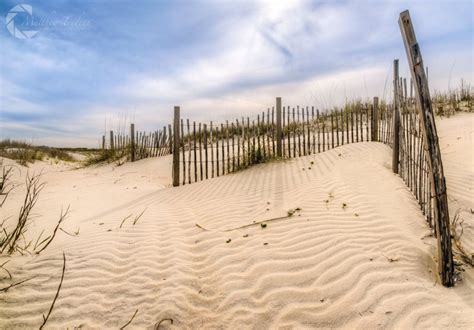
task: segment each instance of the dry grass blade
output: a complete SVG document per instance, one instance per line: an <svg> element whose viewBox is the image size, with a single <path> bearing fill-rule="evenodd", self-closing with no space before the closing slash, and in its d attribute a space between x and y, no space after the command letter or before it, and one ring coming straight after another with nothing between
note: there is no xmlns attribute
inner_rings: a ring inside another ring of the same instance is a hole
<svg viewBox="0 0 474 330"><path fill-rule="evenodd" d="M66 265L66 259L64 251L63 253L63 266L61 279L55 296L54 298L51 306L46 317L43 314L43 322L39 329L41 330L45 326L54 307L56 301L59 295L60 290L63 282Z"/></svg>
<svg viewBox="0 0 474 330"><path fill-rule="evenodd" d="M11 166L8 167L3 165L3 158L0 162L0 166L2 170L2 172L0 178L0 198L3 198L0 202L0 207L2 207L6 200L9 194L13 189L14 188L10 183L10 181L12 174L13 167Z"/></svg>
<svg viewBox="0 0 474 330"><path fill-rule="evenodd" d="M133 222L133 225L135 225L142 216L146 210L146 208L137 216L136 216Z"/></svg>
<svg viewBox="0 0 474 330"><path fill-rule="evenodd" d="M120 330L124 329L126 327L131 323L138 312L138 309L137 309L129 321L124 325L120 328Z"/></svg>
<svg viewBox="0 0 474 330"><path fill-rule="evenodd" d="M472 266L474 266L473 256L468 253L464 248L461 242L461 238L463 234L464 230L463 226L464 220L461 216L462 211L470 212L466 210L458 209L455 213L452 221L451 226L452 237L455 244L463 261ZM458 234L457 228L461 228Z"/></svg>
<svg viewBox="0 0 474 330"><path fill-rule="evenodd" d="M61 224L68 216L70 212L70 207L69 205L64 213L62 209L61 212L60 219L59 219L57 224L54 230L52 236L51 234L50 238L36 254L38 254L44 250L45 250L47 246L51 243L55 236L58 229Z"/></svg>
<svg viewBox="0 0 474 330"><path fill-rule="evenodd" d="M125 221L131 217L133 215L131 214L130 214L124 218L121 223L119 227L119 228L123 228L122 227Z"/></svg>
<svg viewBox="0 0 474 330"><path fill-rule="evenodd" d="M163 322L168 321L172 324L173 324L173 319L169 318L166 318L161 320L155 325L154 329L157 330L158 330Z"/></svg>
<svg viewBox="0 0 474 330"><path fill-rule="evenodd" d="M17 248L17 243L19 238L23 236L30 218L30 213L38 201L39 195L43 188L44 188L45 184L40 182L40 178L41 174L31 176L27 172L26 185L26 193L25 198L18 217L18 221L13 231L7 234L6 239L2 242L1 253L8 249L9 254L13 253Z"/></svg>
<svg viewBox="0 0 474 330"><path fill-rule="evenodd" d="M10 272L4 267L10 260L7 260L7 261L0 265L0 268L4 270L8 273L10 279L12 279L12 276Z"/></svg>
<svg viewBox="0 0 474 330"><path fill-rule="evenodd" d="M33 277L11 284L8 286L0 289L0 292L7 292L10 288L14 287L31 280L32 279L36 277L37 276L33 276Z"/></svg>
<svg viewBox="0 0 474 330"><path fill-rule="evenodd" d="M76 237L78 235L76 234L72 234L68 232L61 228L58 229L60 230L66 234L72 237Z"/></svg>

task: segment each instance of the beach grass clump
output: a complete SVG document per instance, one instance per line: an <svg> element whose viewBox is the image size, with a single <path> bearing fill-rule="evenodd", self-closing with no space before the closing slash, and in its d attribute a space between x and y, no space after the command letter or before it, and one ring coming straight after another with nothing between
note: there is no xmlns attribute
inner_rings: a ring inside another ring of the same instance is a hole
<svg viewBox="0 0 474 330"><path fill-rule="evenodd" d="M433 108L436 115L449 117L459 112L474 112L474 88L463 80L461 80L460 84L457 88L451 89L443 92L435 91L432 97Z"/></svg>
<svg viewBox="0 0 474 330"><path fill-rule="evenodd" d="M40 194L46 184L41 181L41 174L35 174L31 175L27 173L25 182L26 190L25 197L23 200L23 204L20 208L18 216L12 224L8 225L6 219L0 219L0 254L5 254L10 255L16 252L23 254L41 253L50 244L55 237L58 229L62 223L69 215L69 206L65 212L61 211L61 216L52 234L42 240L43 230L33 245L33 240L28 240L25 235L32 222L32 212L39 199ZM3 196L5 197L0 205L2 207L9 193L13 188L10 183L11 173L10 167L7 167L0 163L1 168L0 173L6 173L6 175L2 175L1 183Z"/></svg>
<svg viewBox="0 0 474 330"><path fill-rule="evenodd" d="M26 166L30 163L47 159L55 159L69 162L73 162L75 160L70 153L60 148L56 148L44 146L35 146L23 141L8 139L0 140L0 157L16 160L21 165Z"/></svg>
<svg viewBox="0 0 474 330"><path fill-rule="evenodd" d="M105 163L108 164L114 162L119 166L123 164L130 159L130 147L126 147L119 149L104 149L93 152L88 154L84 162L84 166L89 166L101 164Z"/></svg>

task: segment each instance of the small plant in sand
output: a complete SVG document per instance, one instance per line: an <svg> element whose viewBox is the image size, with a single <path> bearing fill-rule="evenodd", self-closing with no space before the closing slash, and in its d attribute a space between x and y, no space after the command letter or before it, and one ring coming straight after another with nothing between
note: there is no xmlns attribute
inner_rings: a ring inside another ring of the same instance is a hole
<svg viewBox="0 0 474 330"><path fill-rule="evenodd" d="M67 217L69 213L69 206L65 212L61 211L60 218L52 234L43 239L42 240L43 231L36 240L35 244L33 246L33 240L28 241L25 235L32 220L31 217L32 211L38 201L39 196L45 185L46 184L40 181L41 174L35 174L31 175L27 172L26 181L26 192L22 207L20 209L18 217L12 228L10 230L5 224L5 220L2 221L0 227L0 253L12 255L15 251L21 254L28 253L40 253L50 244L55 237L59 227ZM4 177L3 186L8 185L9 176Z"/></svg>
<svg viewBox="0 0 474 330"><path fill-rule="evenodd" d="M0 177L0 207L2 207L6 200L9 194L13 189L13 186L10 181L11 181L12 172L13 168L12 166L3 166L3 159L0 159L1 176Z"/></svg>

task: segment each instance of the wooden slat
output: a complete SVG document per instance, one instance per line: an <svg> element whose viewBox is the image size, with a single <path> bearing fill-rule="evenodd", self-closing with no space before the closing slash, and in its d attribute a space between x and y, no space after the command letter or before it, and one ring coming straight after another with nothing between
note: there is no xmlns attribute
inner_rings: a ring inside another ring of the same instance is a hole
<svg viewBox="0 0 474 330"><path fill-rule="evenodd" d="M214 168L214 141L215 137L213 133L213 123L211 120L210 125L210 135L211 153L211 178L214 178L214 173L215 175Z"/></svg>
<svg viewBox="0 0 474 330"><path fill-rule="evenodd" d="M283 156L282 151L282 110L281 97L277 97L276 100L276 150L277 148L276 153L278 157L282 157Z"/></svg>
<svg viewBox="0 0 474 330"><path fill-rule="evenodd" d="M207 179L209 178L208 171L208 143L207 128L207 124L203 124L204 145L205 159L204 157L205 167L205 179Z"/></svg>
<svg viewBox="0 0 474 330"><path fill-rule="evenodd" d="M197 147L196 128L196 124L194 120L193 122L193 147L194 165L194 182L197 182L198 180L198 176L197 159Z"/></svg>
<svg viewBox="0 0 474 330"><path fill-rule="evenodd" d="M179 179L180 175L179 166L179 158L180 152L179 154L180 140L180 109L177 105L174 108L174 117L173 136L174 140L173 141L173 186L179 186Z"/></svg>
<svg viewBox="0 0 474 330"><path fill-rule="evenodd" d="M187 121L187 126L188 144L188 149L189 147L188 154L188 182L190 185L191 181L191 158L192 146L191 139L190 126L190 122L188 118Z"/></svg>
<svg viewBox="0 0 474 330"><path fill-rule="evenodd" d="M180 138L181 142L182 153L183 163L182 161L183 171L183 185L187 184L186 183L186 154L185 156L186 147L184 133L184 122L182 118L181 121L181 134ZM155 131L155 136L157 140L157 134Z"/></svg>

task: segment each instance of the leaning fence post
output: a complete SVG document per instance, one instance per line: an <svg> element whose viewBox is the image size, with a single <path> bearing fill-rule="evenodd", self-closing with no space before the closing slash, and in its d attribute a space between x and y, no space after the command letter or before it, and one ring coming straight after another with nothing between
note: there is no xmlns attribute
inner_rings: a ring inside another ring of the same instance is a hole
<svg viewBox="0 0 474 330"><path fill-rule="evenodd" d="M450 226L446 186L435 120L429 90L427 73L425 74L421 52L420 48L417 42L409 11L408 10L400 13L399 24L410 68L411 75L413 79L416 92L417 105L420 112L420 118L425 145L433 198L435 220L437 233L438 253L438 271L441 277L441 281L443 285L449 287L454 285L454 268L452 252Z"/></svg>
<svg viewBox="0 0 474 330"><path fill-rule="evenodd" d="M371 135L371 141L378 141L378 97L374 97L373 100L372 116Z"/></svg>
<svg viewBox="0 0 474 330"><path fill-rule="evenodd" d="M173 186L179 186L179 164L180 132L180 107L175 105L174 110L173 137L172 141L173 149Z"/></svg>
<svg viewBox="0 0 474 330"><path fill-rule="evenodd" d="M394 76L393 83L394 90L393 101L393 144L392 165L392 169L394 173L399 173L399 141L400 133L399 135L400 121L399 96L398 86L399 72L399 60L395 58L394 62L393 71Z"/></svg>
<svg viewBox="0 0 474 330"><path fill-rule="evenodd" d="M281 101L281 97L277 97L276 100L276 123L277 151L277 155L278 157L282 157L282 120L281 114L282 115Z"/></svg>
<svg viewBox="0 0 474 330"><path fill-rule="evenodd" d="M114 134L112 129L110 132L110 149L113 150L114 148Z"/></svg>
<svg viewBox="0 0 474 330"><path fill-rule="evenodd" d="M131 123L130 133L131 137L131 162L134 162L135 160L135 130L134 123Z"/></svg>

